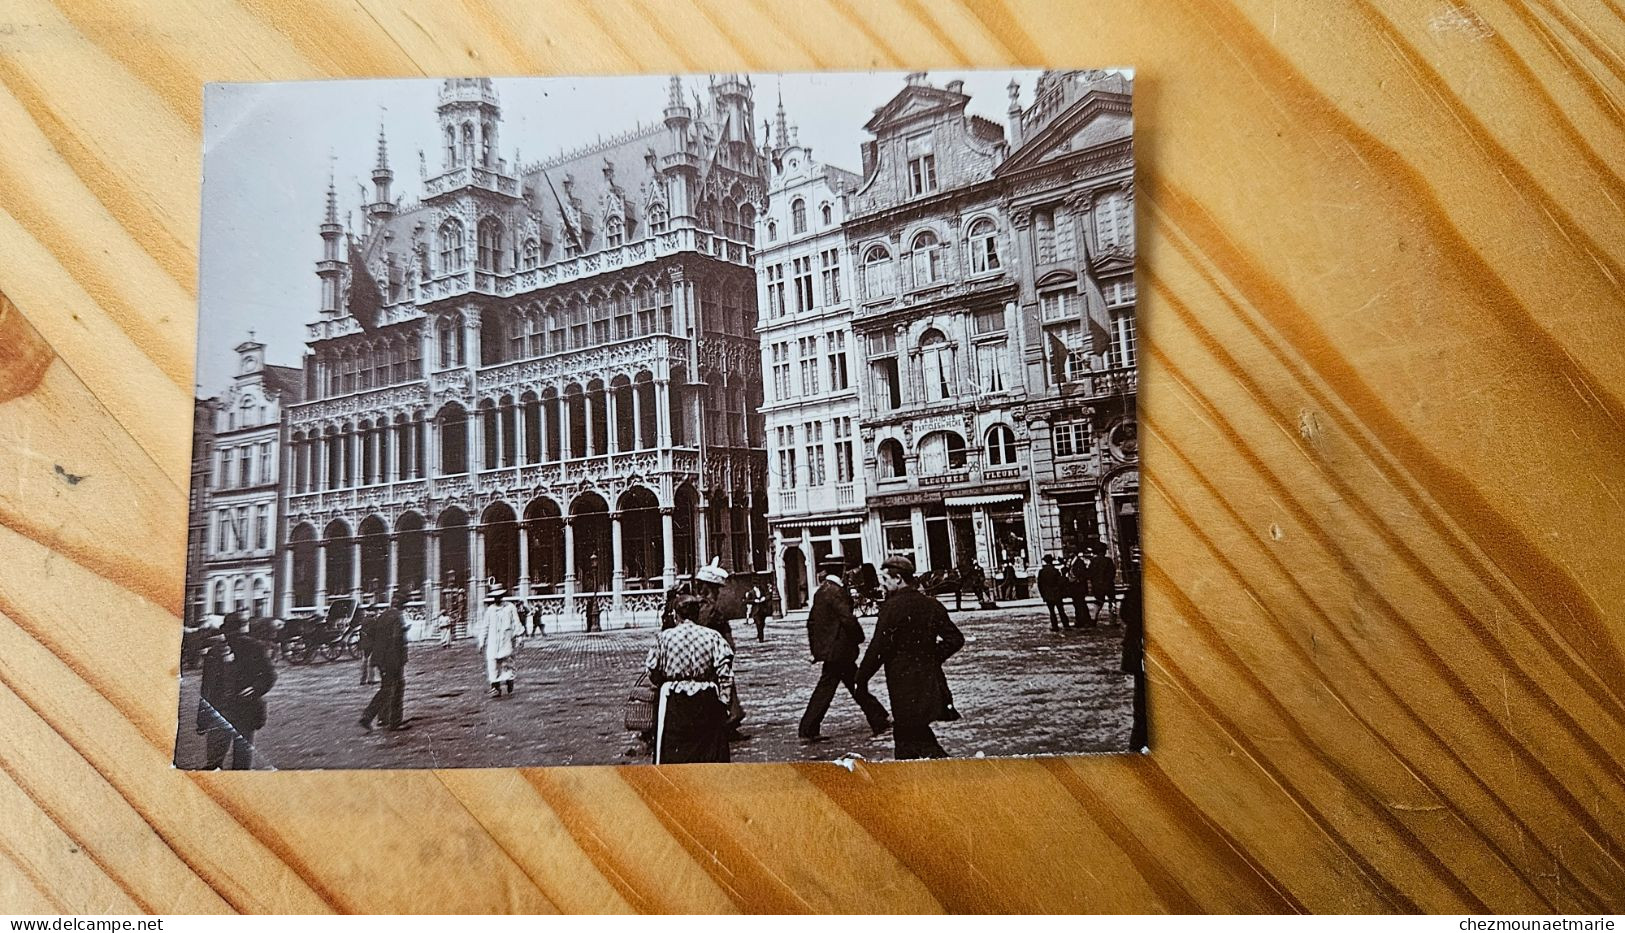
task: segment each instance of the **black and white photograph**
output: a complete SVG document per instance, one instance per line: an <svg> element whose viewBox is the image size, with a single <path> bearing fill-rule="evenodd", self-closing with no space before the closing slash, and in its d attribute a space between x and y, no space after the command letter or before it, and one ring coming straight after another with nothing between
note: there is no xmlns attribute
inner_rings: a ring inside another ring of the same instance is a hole
<svg viewBox="0 0 1625 933"><path fill-rule="evenodd" d="M185 769L345 769L930 759L1147 752L1141 613L1132 71L1097 69L343 81L209 85L205 97L197 369L176 766Z"/></svg>

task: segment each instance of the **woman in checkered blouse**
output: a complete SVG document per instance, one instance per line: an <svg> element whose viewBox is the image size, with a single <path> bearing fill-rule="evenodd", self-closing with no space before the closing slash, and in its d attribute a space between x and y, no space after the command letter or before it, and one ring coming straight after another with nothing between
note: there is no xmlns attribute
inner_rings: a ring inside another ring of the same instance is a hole
<svg viewBox="0 0 1625 933"><path fill-rule="evenodd" d="M654 763L729 762L728 737L728 699L733 683L733 651L720 633L697 624L700 601L687 597L676 605L677 624L660 632L645 662L653 683L659 688Z"/></svg>

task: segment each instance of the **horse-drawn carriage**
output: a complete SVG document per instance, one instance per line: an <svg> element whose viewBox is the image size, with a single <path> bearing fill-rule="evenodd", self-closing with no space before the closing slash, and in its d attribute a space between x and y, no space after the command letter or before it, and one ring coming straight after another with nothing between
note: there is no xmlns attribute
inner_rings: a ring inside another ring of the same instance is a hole
<svg viewBox="0 0 1625 933"><path fill-rule="evenodd" d="M325 615L298 616L288 619L277 632L275 642L280 656L292 664L299 665L326 660L355 659L360 656L360 640L362 616L359 606L354 598L343 597L330 600Z"/></svg>

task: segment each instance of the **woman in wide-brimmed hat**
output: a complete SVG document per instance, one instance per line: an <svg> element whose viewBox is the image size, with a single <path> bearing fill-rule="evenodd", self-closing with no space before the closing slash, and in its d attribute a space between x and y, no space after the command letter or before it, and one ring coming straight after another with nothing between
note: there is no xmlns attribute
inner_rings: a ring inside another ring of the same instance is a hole
<svg viewBox="0 0 1625 933"><path fill-rule="evenodd" d="M728 732L729 700L733 685L733 649L717 631L698 625L702 601L693 597L679 597L674 607L676 624L660 632L645 661L651 682L658 687L654 763L725 762L729 760Z"/></svg>
<svg viewBox="0 0 1625 933"><path fill-rule="evenodd" d="M493 699L500 696L504 686L509 695L513 693L515 676L513 659L520 630L517 610L502 598L507 594L505 588L493 581L487 587L487 604L481 611L477 645L484 650L490 695Z"/></svg>

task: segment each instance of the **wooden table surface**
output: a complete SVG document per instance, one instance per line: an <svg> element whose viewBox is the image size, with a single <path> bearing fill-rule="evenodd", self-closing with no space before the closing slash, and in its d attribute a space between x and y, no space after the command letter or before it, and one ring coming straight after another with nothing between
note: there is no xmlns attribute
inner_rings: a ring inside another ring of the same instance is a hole
<svg viewBox="0 0 1625 933"><path fill-rule="evenodd" d="M296 4L266 0L0 0L0 306L0 911L1625 911L1625 131L1625 12L1619 0L1041 3L730 0ZM650 767L384 773L187 774L168 767L175 719L196 307L202 83L349 76L963 67L1130 64L1137 69L1144 500L1153 753L1150 757L859 766Z"/></svg>

